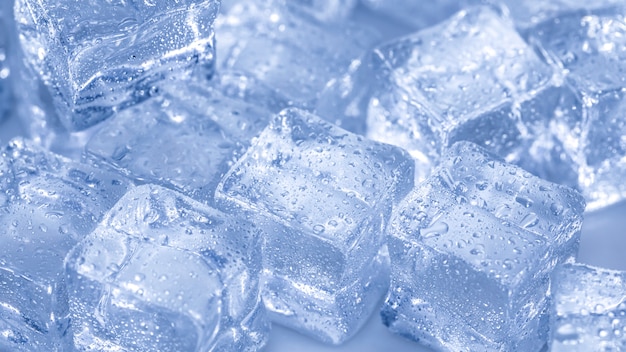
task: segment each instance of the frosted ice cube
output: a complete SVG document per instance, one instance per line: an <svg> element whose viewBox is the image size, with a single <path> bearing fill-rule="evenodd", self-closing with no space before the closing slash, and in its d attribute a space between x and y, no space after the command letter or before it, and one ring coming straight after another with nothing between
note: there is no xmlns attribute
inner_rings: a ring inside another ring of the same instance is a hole
<svg viewBox="0 0 626 352"><path fill-rule="evenodd" d="M556 264L573 260L578 248L584 201L580 195L571 189L542 180L517 167L503 162L476 145L461 141L451 147L440 167L423 183L417 186L397 207L390 222L388 244L392 267L392 282L382 313L383 321L392 331L437 348L457 351L504 350L537 351L544 345L547 337L547 318L549 277Z"/></svg>
<svg viewBox="0 0 626 352"><path fill-rule="evenodd" d="M626 81L626 7L609 7L595 10L566 13L545 21L530 29L528 34L531 40L538 42L553 59L557 66L566 70L569 83L579 91L584 102L585 119L581 127L582 133L578 148L579 153L578 157L579 167L578 180L579 186L588 201L590 211L618 202L626 197L626 185L622 181L626 175L626 114L626 101L625 97Z"/></svg>
<svg viewBox="0 0 626 352"><path fill-rule="evenodd" d="M226 97L215 87L205 87L201 83L189 82L172 82L162 86L159 96L120 112L104 123L88 143L85 153L96 163L104 163L129 176L143 182L156 183L176 189L195 199L211 203L218 181L250 143L251 139L265 127L271 116L270 112L240 100Z"/></svg>
<svg viewBox="0 0 626 352"><path fill-rule="evenodd" d="M257 351L265 344L269 327L259 293L258 284L261 256L260 233L257 227L208 207L178 193L155 185L143 185L127 193L112 209L94 231L77 244L66 259L71 318L76 344L80 350L193 351Z"/></svg>
<svg viewBox="0 0 626 352"><path fill-rule="evenodd" d="M65 126L72 130L80 130L95 124L108 117L117 109L132 105L144 100L152 94L152 85L173 71L182 76L196 67L206 75L212 74L214 63L214 36L212 24L219 7L219 2L214 0L150 1L139 2L117 1L99 1L77 2L69 0L16 0L15 8L20 38L27 59L35 71L41 76L52 96L54 104Z"/></svg>
<svg viewBox="0 0 626 352"><path fill-rule="evenodd" d="M0 257L0 350L37 351L67 350L69 344L67 300L63 270L63 259L75 243L91 231L102 216L128 189L129 183L121 178L86 165L76 163L33 146L20 139L15 139L2 149L0 159L0 239L2 246Z"/></svg>
<svg viewBox="0 0 626 352"><path fill-rule="evenodd" d="M343 74L361 57L378 37L374 34L350 25L321 24L288 9L282 1L271 1L266 4L259 4L252 1L241 1L232 7L224 16L220 16L216 22L216 34L219 38L218 43L218 69L238 72L278 93L290 105L311 110L315 108L319 96L326 87Z"/></svg>
<svg viewBox="0 0 626 352"><path fill-rule="evenodd" d="M394 41L378 48L372 54L371 70L376 74L368 111L368 137L401 146L409 150L419 163L418 179L423 180L437 162L444 148L459 140L468 140L482 145L511 162L521 165L538 176L569 185L576 185L576 169L572 160L578 135L581 119L580 101L567 86L560 86L559 77L518 34L509 20L488 7L473 7L459 13L446 22Z"/></svg>
<svg viewBox="0 0 626 352"><path fill-rule="evenodd" d="M620 351L626 349L626 322L623 318L626 314L626 273L579 264L567 264L559 268L553 275L553 300L550 321L550 339L551 351L557 352L564 351L572 352L579 351Z"/></svg>
<svg viewBox="0 0 626 352"><path fill-rule="evenodd" d="M297 109L288 109L275 117L247 151L223 178L216 192L216 198L227 206L235 206L235 211L244 211L266 228L267 237L265 241L263 255L264 279L263 298L273 320L326 342L338 344L355 334L376 307L388 284L388 260L384 246L384 230L394 199L399 200L413 185L413 163L404 151L392 146L370 141L334 126L313 115Z"/></svg>

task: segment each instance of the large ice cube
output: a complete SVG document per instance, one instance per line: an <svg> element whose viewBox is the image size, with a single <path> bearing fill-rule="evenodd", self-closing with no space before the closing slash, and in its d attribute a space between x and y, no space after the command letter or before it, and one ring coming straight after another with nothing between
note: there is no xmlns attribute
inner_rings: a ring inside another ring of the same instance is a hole
<svg viewBox="0 0 626 352"><path fill-rule="evenodd" d="M75 243L91 231L102 216L125 192L129 186L128 182L119 177L82 164L75 163L32 146L20 139L16 139L3 149L0 158L0 241L2 245L0 256L0 350L23 351L47 351L67 349L68 338L67 295L63 270L63 259Z"/></svg>
<svg viewBox="0 0 626 352"><path fill-rule="evenodd" d="M301 15L296 11L290 11L282 1L270 1L264 4L247 0L238 3L216 21L217 49L219 53L217 65L219 69L237 72L260 84L264 85L284 98L286 104L311 110L315 109L320 94L330 86L337 84L336 80L350 70L351 65L357 65L361 57L372 44L377 40L378 36L368 31L349 25L323 24Z"/></svg>
<svg viewBox="0 0 626 352"><path fill-rule="evenodd" d="M550 339L549 343L553 352L621 351L626 349L626 273L579 264L567 264L556 270L553 276L553 300L550 318Z"/></svg>
<svg viewBox="0 0 626 352"><path fill-rule="evenodd" d="M567 80L581 95L584 102L585 120L581 127L582 137L578 145L580 166L578 180L579 186L589 203L589 209L598 209L626 198L626 184L622 181L626 175L626 49L626 7L607 6L593 11L581 11L564 13L549 19L528 30L530 40L540 43L543 49L552 57L556 64L567 72Z"/></svg>
<svg viewBox="0 0 626 352"><path fill-rule="evenodd" d="M145 99L151 95L154 82L161 80L173 70L179 77L197 67L205 75L211 75L214 67L214 38L212 24L219 7L219 1L214 0L148 1L128 1L16 0L15 9L21 43L33 70L41 76L52 96L54 104L66 127L73 130L84 129L108 117L117 109L132 105Z"/></svg>
<svg viewBox="0 0 626 352"><path fill-rule="evenodd" d="M374 139L406 147L418 161L418 178L423 180L437 163L444 148L459 140L468 140L480 144L509 161L520 165L539 176L560 183L576 185L576 171L571 156L576 152L571 140L577 140L576 128L580 125L581 104L569 88L560 86L560 77L518 34L509 20L488 7L471 7L443 23L381 46L373 52L371 65L375 76L367 115L369 136Z"/></svg>
<svg viewBox="0 0 626 352"><path fill-rule="evenodd" d="M388 242L392 266L392 283L382 311L383 322L393 331L437 348L458 351L498 350L503 351L538 351L546 342L549 277L556 264L573 260L578 248L584 201L578 193L566 187L549 183L517 167L496 159L481 148L468 142L459 142L452 146L443 162L427 180L415 188L398 206L390 222Z"/></svg>
<svg viewBox="0 0 626 352"><path fill-rule="evenodd" d="M143 185L127 193L111 210L94 231L77 244L66 259L71 318L76 344L80 350L97 351L109 350L148 351L257 351L263 346L267 338L269 326L259 294L259 273L261 269L260 231L257 227L208 207L178 193L155 185Z"/></svg>
<svg viewBox="0 0 626 352"><path fill-rule="evenodd" d="M413 184L413 164L407 154L399 148L371 141L343 130L301 110L289 108L275 117L247 151L229 171L218 186L215 197L228 205L249 213L256 221L267 228L263 256L264 278L263 299L274 320L327 342L340 343L352 336L361 326L377 305L388 284L388 260L384 247L384 230L394 199L400 199Z"/></svg>
<svg viewBox="0 0 626 352"><path fill-rule="evenodd" d="M263 130L272 114L262 108L246 103L242 100L226 97L216 87L210 88L196 82L170 82L160 87L161 95L118 113L105 122L88 143L85 153L96 163L104 163L125 174L140 181L161 184L178 190L202 202L211 202L219 180L250 143L251 139Z"/></svg>

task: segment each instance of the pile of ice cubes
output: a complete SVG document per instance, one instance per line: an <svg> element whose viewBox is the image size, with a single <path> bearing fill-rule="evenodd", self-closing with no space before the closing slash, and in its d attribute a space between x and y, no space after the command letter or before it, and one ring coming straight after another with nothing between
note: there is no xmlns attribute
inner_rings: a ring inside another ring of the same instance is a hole
<svg viewBox="0 0 626 352"><path fill-rule="evenodd" d="M588 4L573 0L442 0L427 2L408 0L223 0L106 0L13 0L0 3L0 121L0 128L19 123L23 135L1 143L0 160L0 351L257 351L267 343L272 323L284 325L328 344L340 344L354 336L375 311L391 331L440 351L626 351L626 273L576 263L584 212L601 209L626 199L626 5L620 0L601 0Z"/></svg>

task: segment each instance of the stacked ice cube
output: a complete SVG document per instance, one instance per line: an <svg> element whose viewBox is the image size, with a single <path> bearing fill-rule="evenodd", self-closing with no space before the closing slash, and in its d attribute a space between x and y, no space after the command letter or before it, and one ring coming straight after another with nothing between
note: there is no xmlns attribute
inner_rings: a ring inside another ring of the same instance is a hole
<svg viewBox="0 0 626 352"><path fill-rule="evenodd" d="M380 315L391 331L439 350L514 350L623 348L623 274L576 264L585 199L593 211L626 198L622 180L626 173L626 6L613 0L586 5L567 0L487 1L489 5L474 6L472 0L440 0L425 5L410 1L341 0L293 1L215 0L139 1L16 0L0 4L0 120L6 107L12 120L21 120L28 138L16 138L1 148L0 170L0 350L181 351L260 350L268 340L272 321L329 344L341 344L354 336L385 299Z"/></svg>

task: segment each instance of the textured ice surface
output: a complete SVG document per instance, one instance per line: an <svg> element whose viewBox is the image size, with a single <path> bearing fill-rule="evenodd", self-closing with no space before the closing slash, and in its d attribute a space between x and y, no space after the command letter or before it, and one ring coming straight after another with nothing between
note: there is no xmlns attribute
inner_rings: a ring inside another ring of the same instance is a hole
<svg viewBox="0 0 626 352"><path fill-rule="evenodd" d="M68 341L67 295L63 270L63 259L75 243L91 231L102 216L125 192L129 186L123 179L83 164L75 163L32 146L20 139L16 139L3 148L0 157L0 240L2 247L0 254L0 351L49 351L66 349Z"/></svg>
<svg viewBox="0 0 626 352"><path fill-rule="evenodd" d="M267 234L263 254L263 272L266 282L263 289L263 298L274 320L324 341L336 344L345 341L357 331L376 307L388 284L388 259L384 248L384 229L394 199L400 199L413 185L413 164L407 154L399 148L370 141L334 126L313 115L297 109L288 109L275 117L241 159L231 168L218 187L215 197L251 214L257 223L262 223Z"/></svg>
<svg viewBox="0 0 626 352"><path fill-rule="evenodd" d="M241 100L226 97L215 87L204 87L203 83L181 82L174 81L162 86L159 96L118 113L108 120L91 139L86 148L87 155L98 164L102 162L131 177L143 182L157 183L180 191L202 202L211 202L218 181L234 162L235 158L243 153L253 137L260 133L271 117L271 113L260 107L248 104Z"/></svg>
<svg viewBox="0 0 626 352"><path fill-rule="evenodd" d="M553 294L553 300L550 323L551 345L551 351L558 352L622 351L626 349L626 273L579 264L569 264L561 267L554 273L552 290Z"/></svg>
<svg viewBox="0 0 626 352"><path fill-rule="evenodd" d="M509 20L487 7L473 7L459 13L446 22L397 40L376 49L372 55L372 69L376 77L367 115L369 137L407 148L418 161L418 178L423 179L437 162L443 149L458 140L470 140L544 178L570 185L576 185L576 173L571 159L572 149L567 142L576 136L575 129L580 123L580 102L568 88L559 86L559 77L518 34Z"/></svg>
<svg viewBox="0 0 626 352"><path fill-rule="evenodd" d="M111 210L94 231L83 239L67 256L66 265L72 327L78 349L88 351L257 351L266 341L269 325L260 297L258 281L261 258L260 233L257 227L196 202L180 193L153 185L143 185L127 193Z"/></svg>
<svg viewBox="0 0 626 352"><path fill-rule="evenodd" d="M9 112L10 96L10 86L9 88L10 81L9 79L11 72L9 65L9 55L11 55L9 44L9 27L12 22L11 8L7 5L9 2L5 0L0 6L0 121L2 121Z"/></svg>
<svg viewBox="0 0 626 352"><path fill-rule="evenodd" d="M545 342L547 335L547 298L550 274L557 263L572 261L577 251L584 207L584 198L571 189L542 180L515 166L494 158L483 149L469 142L458 142L451 147L442 163L428 179L413 190L394 211L390 224L388 242L392 268L392 282L382 313L383 321L395 332L434 347L454 351L500 350L538 351Z"/></svg>
<svg viewBox="0 0 626 352"><path fill-rule="evenodd" d="M547 20L529 30L529 36L532 40L540 43L544 49L554 60L556 64L566 70L569 83L579 91L584 101L585 120L582 126L582 137L579 143L579 186L589 203L590 209L596 209L619 201L626 198L626 186L623 181L626 176L626 70L626 7L607 7L593 11L567 13Z"/></svg>
<svg viewBox="0 0 626 352"><path fill-rule="evenodd" d="M422 28L433 25L446 19L461 9L463 5L469 4L472 0L449 0L427 1L403 0L361 0L364 4L375 11L383 13L393 18L398 19L416 28Z"/></svg>
<svg viewBox="0 0 626 352"><path fill-rule="evenodd" d="M216 0L149 1L129 1L16 0L15 8L21 41L27 58L36 73L42 77L53 98L54 104L65 126L73 130L84 129L106 118L116 109L135 104L150 96L153 83L160 80L172 70L180 75L197 67L206 75L210 75L214 67L214 36L212 24L220 4Z"/></svg>
<svg viewBox="0 0 626 352"><path fill-rule="evenodd" d="M336 84L335 80L350 70L350 66L358 64L358 60L378 37L369 32L347 25L322 24L298 13L287 9L281 1L271 1L265 4L256 3L252 1L242 1L231 7L230 11L216 21L216 34L219 38L217 43L218 57L218 68L231 70L247 77L258 84L264 85L275 92L285 100L286 104L311 110L315 108L320 94L331 85Z"/></svg>

